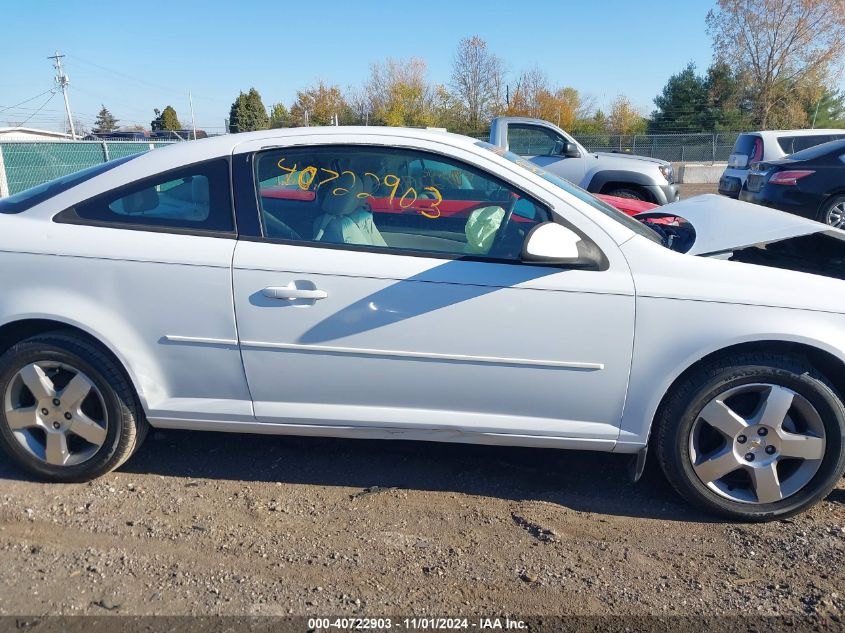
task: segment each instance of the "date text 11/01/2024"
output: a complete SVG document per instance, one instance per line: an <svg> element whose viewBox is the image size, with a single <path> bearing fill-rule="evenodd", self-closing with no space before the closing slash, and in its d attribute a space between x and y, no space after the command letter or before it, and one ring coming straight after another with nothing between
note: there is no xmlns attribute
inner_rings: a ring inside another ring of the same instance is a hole
<svg viewBox="0 0 845 633"><path fill-rule="evenodd" d="M374 617L376 618L308 618L308 631L352 630L385 631L395 629L422 630L527 630L527 625L524 621L507 617L468 618L462 617L453 618L447 617L417 617L396 619Z"/></svg>

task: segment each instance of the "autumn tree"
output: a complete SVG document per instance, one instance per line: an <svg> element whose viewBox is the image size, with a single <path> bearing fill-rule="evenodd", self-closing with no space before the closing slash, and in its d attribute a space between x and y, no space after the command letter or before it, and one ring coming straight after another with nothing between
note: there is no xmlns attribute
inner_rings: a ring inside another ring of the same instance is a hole
<svg viewBox="0 0 845 633"><path fill-rule="evenodd" d="M503 103L504 71L504 62L490 50L485 41L477 36L460 40L453 62L451 80L452 93L465 112L466 124L470 129L477 130L493 116L502 110Z"/></svg>
<svg viewBox="0 0 845 633"><path fill-rule="evenodd" d="M118 121L106 107L101 104L101 109L98 114L94 123L93 132L96 134L100 134L115 131L118 127Z"/></svg>
<svg viewBox="0 0 845 633"><path fill-rule="evenodd" d="M422 59L412 58L408 60L397 60L389 59L380 64L371 64L370 76L365 85L365 93L374 122L390 126L401 126L422 127L435 124L433 108L437 90L427 81L427 65Z"/></svg>
<svg viewBox="0 0 845 633"><path fill-rule="evenodd" d="M591 117L594 109L594 100L580 93L573 87L551 87L545 74L537 67L521 72L506 112L511 116L526 116L542 119L553 123L566 130L572 130L579 127L579 123Z"/></svg>
<svg viewBox="0 0 845 633"><path fill-rule="evenodd" d="M734 67L742 68L753 95L756 124L762 128L796 123L796 117L806 119L806 112L796 105L811 84L824 83L840 69L845 46L845 0L719 0L717 8L707 14L707 30L713 41L716 59Z"/></svg>
<svg viewBox="0 0 845 633"><path fill-rule="evenodd" d="M267 129L270 123L267 112L260 95L254 87L246 93L241 92L230 108L229 125L229 132L234 133Z"/></svg>
<svg viewBox="0 0 845 633"><path fill-rule="evenodd" d="M607 131L613 134L629 135L634 134L644 134L647 128L647 122L637 109L633 106L628 98L622 95L620 95L612 102L610 112L607 119Z"/></svg>
<svg viewBox="0 0 845 633"><path fill-rule="evenodd" d="M336 115L339 123L348 123L351 115L351 111L339 87L335 85L328 86L323 81L319 81L317 85L298 91L295 101L290 110L291 119L295 125L314 125L319 126L331 124Z"/></svg>

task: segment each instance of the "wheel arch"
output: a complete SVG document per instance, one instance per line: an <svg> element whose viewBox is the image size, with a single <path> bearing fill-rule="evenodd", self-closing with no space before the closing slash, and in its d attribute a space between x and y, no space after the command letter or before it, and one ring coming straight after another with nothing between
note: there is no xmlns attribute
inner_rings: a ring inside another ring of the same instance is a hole
<svg viewBox="0 0 845 633"><path fill-rule="evenodd" d="M798 355L803 356L829 380L836 390L840 400L845 394L845 358L831 350L822 348L823 346L801 341L793 341L781 339L765 339L737 343L711 351L676 371L672 376L667 387L663 389L659 402L650 413L649 422L649 440L653 435L654 423L668 398L683 380L702 365L722 357L736 354L762 351Z"/></svg>
<svg viewBox="0 0 845 633"><path fill-rule="evenodd" d="M103 336L79 323L65 321L50 317L33 316L17 318L0 325L0 356L16 344L26 339L51 332L69 334L74 334L99 347L113 359L124 372L131 384L145 413L148 412L147 402L138 380L126 358Z"/></svg>

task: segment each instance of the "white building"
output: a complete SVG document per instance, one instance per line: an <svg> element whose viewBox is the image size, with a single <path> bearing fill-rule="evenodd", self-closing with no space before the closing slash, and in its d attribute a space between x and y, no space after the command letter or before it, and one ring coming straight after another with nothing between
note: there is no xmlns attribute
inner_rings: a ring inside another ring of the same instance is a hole
<svg viewBox="0 0 845 633"><path fill-rule="evenodd" d="M0 127L0 141L45 141L72 140L70 134L52 131L21 127Z"/></svg>

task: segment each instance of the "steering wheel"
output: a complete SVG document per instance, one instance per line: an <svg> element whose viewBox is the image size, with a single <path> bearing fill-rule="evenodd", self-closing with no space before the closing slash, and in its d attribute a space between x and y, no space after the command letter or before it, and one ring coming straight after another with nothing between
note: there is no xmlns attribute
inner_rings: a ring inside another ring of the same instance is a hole
<svg viewBox="0 0 845 633"><path fill-rule="evenodd" d="M489 251L490 254L495 256L506 247L506 239L508 235L515 206L519 199L517 195L510 193L510 198L509 202L504 209L505 213L494 240Z"/></svg>

